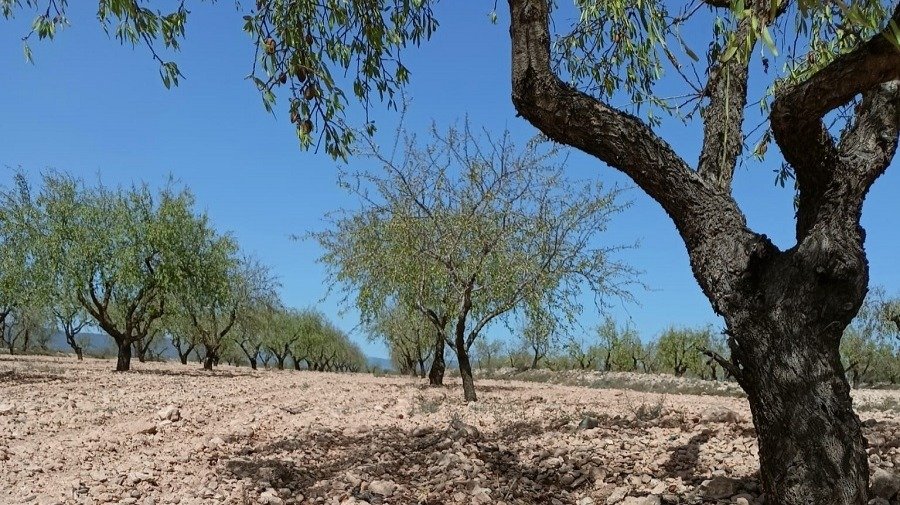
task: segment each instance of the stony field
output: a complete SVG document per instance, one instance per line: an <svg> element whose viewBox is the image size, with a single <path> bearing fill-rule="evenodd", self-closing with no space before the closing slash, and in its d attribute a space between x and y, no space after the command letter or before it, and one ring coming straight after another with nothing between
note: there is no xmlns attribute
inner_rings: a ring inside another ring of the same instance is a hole
<svg viewBox="0 0 900 505"><path fill-rule="evenodd" d="M117 503L149 505L174 504L598 504L650 505L664 503L763 503L757 481L757 450L746 401L717 386L693 388L720 394L647 393L635 389L688 391L692 388L633 386L649 378L609 381L598 375L575 377L578 386L510 380L478 380L480 401L468 406L461 401L461 387L451 378L449 387L434 389L415 379L354 374L260 371L225 366L206 374L195 365L135 363L133 372L116 374L110 361L1 356L0 361L0 503L72 504ZM892 486L900 468L900 391L858 391L854 398L866 427L876 485Z"/></svg>

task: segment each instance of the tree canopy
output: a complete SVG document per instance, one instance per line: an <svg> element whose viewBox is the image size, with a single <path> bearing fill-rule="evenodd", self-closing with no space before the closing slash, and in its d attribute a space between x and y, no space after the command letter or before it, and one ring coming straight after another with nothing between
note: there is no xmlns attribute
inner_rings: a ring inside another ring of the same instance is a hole
<svg viewBox="0 0 900 505"><path fill-rule="evenodd" d="M364 206L361 211L338 214L331 229L314 235L325 251L322 261L328 266L332 279L354 297L363 317L372 318L393 304L418 310L441 333L450 322L454 332L445 338L459 358L468 400L474 399L470 372L467 378L468 350L487 326L527 304L540 304L565 322L572 322L582 310L580 295L585 290L594 294L598 308L611 296L627 297L631 271L612 257L617 247L600 246L597 239L611 217L622 208L615 202L616 192L604 192L599 184L580 184L564 176L558 150L536 138L519 149L507 133L495 139L486 134L480 137L466 124L442 134L434 130L424 146L411 136L401 138L403 152L391 159L372 144L363 152L379 162L382 171L350 173L346 187L359 196Z"/></svg>

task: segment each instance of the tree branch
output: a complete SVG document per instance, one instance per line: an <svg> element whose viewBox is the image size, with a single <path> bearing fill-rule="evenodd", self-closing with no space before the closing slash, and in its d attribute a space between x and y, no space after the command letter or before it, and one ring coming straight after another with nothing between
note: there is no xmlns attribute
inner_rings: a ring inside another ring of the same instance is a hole
<svg viewBox="0 0 900 505"><path fill-rule="evenodd" d="M670 146L637 117L618 110L564 83L551 71L549 21L549 3L545 0L509 0L511 18L513 103L520 114L554 141L572 146L592 155L628 176L665 209L688 242L695 242L698 235L704 234L704 224L711 213L730 213L739 220L730 224L744 227L743 219L729 195L716 194L674 151Z"/></svg>
<svg viewBox="0 0 900 505"><path fill-rule="evenodd" d="M800 191L797 226L798 242L810 231L815 223L823 197L833 181L838 180L838 175L830 167L840 166L840 153L834 139L823 122L824 116L833 110L848 103L860 94L867 94L883 84L900 79L900 52L888 39L890 28L882 32L852 51L839 57L803 81L777 89L770 118L774 137L787 162L793 167ZM900 4L890 19L900 23ZM856 184L858 178L841 184ZM859 197L866 195L858 192Z"/></svg>
<svg viewBox="0 0 900 505"><path fill-rule="evenodd" d="M710 76L704 91L709 98L709 103L701 112L704 122L704 137L702 150L698 166L698 173L712 184L729 193L737 160L743 151L744 138L742 129L747 98L749 58L757 41L752 26L753 18L768 25L784 12L789 2L785 0L773 6L771 2L748 2L748 6L753 10L755 16L746 16L741 19L735 33L735 40L742 41L752 37L752 43L745 53L741 49L724 63L716 62L710 70ZM731 0L724 0L719 2L706 2L717 7L730 7Z"/></svg>

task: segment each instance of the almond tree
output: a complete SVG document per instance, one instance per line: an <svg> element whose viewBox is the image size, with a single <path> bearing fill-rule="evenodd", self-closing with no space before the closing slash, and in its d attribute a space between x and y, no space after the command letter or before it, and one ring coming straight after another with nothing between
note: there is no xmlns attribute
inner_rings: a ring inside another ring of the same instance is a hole
<svg viewBox="0 0 900 505"><path fill-rule="evenodd" d="M383 313L377 315L369 326L368 331L370 340L381 340L388 346L393 361L401 374L407 373L415 377L417 368L422 378L426 377L426 364L431 358L434 349L431 323L417 310L404 309L400 306L395 305L387 308Z"/></svg>
<svg viewBox="0 0 900 505"><path fill-rule="evenodd" d="M147 339L154 331L166 309L166 303L177 274L176 265L194 252L178 247L178 237L194 219L192 212L193 198L188 192L166 187L157 195L145 186L134 186L129 188L87 187L77 180L56 174L46 175L40 199L43 215L42 221L49 223L47 240L52 250L59 250L65 242L65 254L55 256L54 270L66 273L60 290L71 293L98 326L114 340L118 348L117 371L129 371L133 344ZM60 208L71 209L71 213L55 211Z"/></svg>
<svg viewBox="0 0 900 505"><path fill-rule="evenodd" d="M382 172L356 173L348 186L363 200L360 212L341 214L331 230L314 235L325 251L322 260L328 267L333 280L354 296L363 317L374 317L393 302L416 308L432 323L434 330L441 333L449 321L452 332L444 337L459 362L465 400L476 401L469 351L484 329L530 301L540 300L552 311L558 311L563 319L572 319L582 309L577 299L584 288L593 293L598 304L607 296L628 296L623 287L630 271L610 258L613 249L597 246L596 239L612 215L621 208L614 203L615 193L606 193L597 185L573 183L564 177L557 150L536 139L518 149L507 132L495 140L486 134L480 139L467 125L443 135L433 131L427 145L419 145L413 137L401 137L402 153L390 159L372 145L364 152L382 164Z"/></svg>
<svg viewBox="0 0 900 505"><path fill-rule="evenodd" d="M44 317L49 301L48 279L51 274L41 260L37 241L38 229L38 213L30 186L22 173L15 173L13 188L0 190L0 339L11 355L19 350L26 351L33 331L37 330L47 321Z"/></svg>

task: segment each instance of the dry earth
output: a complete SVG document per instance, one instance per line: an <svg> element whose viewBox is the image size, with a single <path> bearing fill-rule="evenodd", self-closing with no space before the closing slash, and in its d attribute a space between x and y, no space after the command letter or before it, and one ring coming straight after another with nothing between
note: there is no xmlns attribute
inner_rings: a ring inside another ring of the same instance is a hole
<svg viewBox="0 0 900 505"><path fill-rule="evenodd" d="M757 480L757 449L745 399L727 396L667 394L504 380L479 380L480 402L464 405L458 383L435 390L414 379L356 374L261 371L227 367L207 374L192 365L135 363L134 372L116 374L110 361L2 356L0 360L0 503L74 504L89 503L183 504L379 504L558 504L763 503ZM900 462L900 391L855 391L870 446L870 462L886 497L896 480Z"/></svg>

